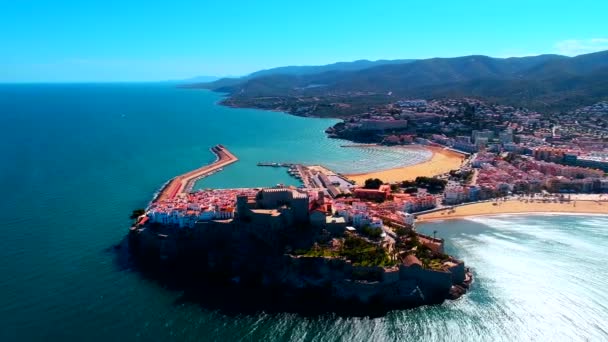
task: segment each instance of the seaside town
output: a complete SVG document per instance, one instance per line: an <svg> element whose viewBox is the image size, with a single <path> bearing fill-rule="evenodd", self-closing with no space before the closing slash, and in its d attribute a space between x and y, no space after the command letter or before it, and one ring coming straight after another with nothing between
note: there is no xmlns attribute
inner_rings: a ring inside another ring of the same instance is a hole
<svg viewBox="0 0 608 342"><path fill-rule="evenodd" d="M341 132L370 132L391 148L407 148L410 144L433 151L428 164L443 163L442 156L450 156L444 168L408 168L385 171L402 176L400 180L383 181L383 171L354 175L343 175L320 165L307 165L276 162L259 162L259 167L284 167L290 175L299 180L300 186L279 185L269 188L221 189L193 190L193 183L239 160L221 144L210 149L217 155L217 162L174 178L165 185L146 209L134 212L135 223L131 229L132 240L163 260L170 260L179 256L185 247L180 247L182 232L190 232L199 245L209 241L237 243L242 252L252 247L241 239L254 237L264 242L266 251L273 250L290 260L277 268L293 275L275 279L276 272L264 273L264 279L293 287L310 286L317 289L321 282L329 282L342 299L354 297L365 303L387 291L403 291L386 302L398 298L408 304L429 302L419 298L433 298L432 302L462 296L471 284L472 276L462 261L445 254L443 238L417 233L416 222L490 214L530 212L563 212L608 213L608 201L603 194L608 193L608 142L601 128L606 123L601 119L608 110L608 104L602 103L577 110L582 121L560 122L520 108L484 104L476 100L456 100L428 101L421 100L399 101L393 106L360 119L352 119L340 126ZM334 271L326 270L320 278L311 280L303 265L310 262L320 268L332 259ZM241 279L244 259L228 266L234 279ZM208 244L203 250L215 250L215 259L234 258ZM421 295L411 295L416 287ZM209 262L210 267L217 267L217 262Z"/></svg>
<svg viewBox="0 0 608 342"><path fill-rule="evenodd" d="M460 166L442 174L404 174L401 182L369 184L353 184L352 180L321 166L306 166L294 164L260 163L259 166L288 167L290 173L302 181L302 191L316 195L320 189L334 202L332 215L336 211L350 223L357 225L361 222L378 224L377 216L387 216L387 208L395 208L391 214L399 212L409 214L469 202L475 202L516 195L553 194L562 200L572 199L572 194L608 193L608 134L604 128L608 123L608 103L603 102L556 117L548 117L520 108L488 104L472 99L453 100L404 100L352 119L340 126L342 131L374 133L386 145L405 145L414 144L442 149L448 152L461 154ZM238 190L213 191L214 196L198 192L179 198L174 191L171 201L156 201L147 215L153 220L164 220L171 215L189 217L185 222L195 222L193 215L200 219L229 218L234 207L227 198L234 198ZM434 178L433 188L424 182L424 178ZM405 224L411 224L412 217L402 215ZM395 134L395 130L405 130L410 134ZM370 216L360 222L360 215ZM187 211L172 210L185 207Z"/></svg>
<svg viewBox="0 0 608 342"><path fill-rule="evenodd" d="M608 170L608 133L605 128L608 115L608 103L603 102L556 116L547 116L521 108L488 104L474 99L453 100L415 100L399 101L392 105L376 109L372 113L364 114L328 129L329 136L340 137L365 136L387 145L404 145L415 144L438 147L461 153L466 157L466 161L449 173L417 175L440 178L447 181L442 195L444 204L455 204L484 200L516 194L547 193L562 194L583 193L600 193L608 191L608 184L605 175ZM389 126L393 128L380 130L374 128ZM401 132L397 133L394 125L398 125ZM412 175L404 174L404 180Z"/></svg>

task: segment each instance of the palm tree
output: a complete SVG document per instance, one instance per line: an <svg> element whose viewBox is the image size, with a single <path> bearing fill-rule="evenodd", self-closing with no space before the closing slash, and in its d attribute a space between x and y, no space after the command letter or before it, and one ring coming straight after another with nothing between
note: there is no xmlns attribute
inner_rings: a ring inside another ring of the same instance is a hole
<svg viewBox="0 0 608 342"><path fill-rule="evenodd" d="M436 239L436 236L437 230L434 230L433 233L433 238Z"/></svg>

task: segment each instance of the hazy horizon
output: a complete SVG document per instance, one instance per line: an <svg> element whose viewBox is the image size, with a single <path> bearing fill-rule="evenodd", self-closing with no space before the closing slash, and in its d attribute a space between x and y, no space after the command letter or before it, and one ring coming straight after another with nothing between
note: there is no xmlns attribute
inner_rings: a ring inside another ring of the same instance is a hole
<svg viewBox="0 0 608 342"><path fill-rule="evenodd" d="M278 65L263 69L254 70L248 73L240 75L195 75L181 79L153 80L74 80L52 81L30 81L26 80L20 81L0 81L0 84L34 84L38 83L61 84L65 84L110 83L180 83L189 81L198 82L212 82L213 80L202 81L194 79L203 78L211 78L215 79L230 78L238 78L245 77L253 73L258 71L284 67L301 67L316 66L329 65L337 63L350 63L365 60L367 59L356 59L358 60L340 61L331 62L320 65L303 64L299 65ZM494 58L500 58L504 59L513 58L521 58L538 56L543 55L561 55L559 54L542 53L544 54L524 56L509 56L499 57L484 55L483 56ZM465 56L455 56L441 57L437 57L421 58L420 60L438 58L446 58L467 57ZM586 54L605 51L608 51L608 50L597 50L599 51L587 52ZM579 54L571 56L562 55L568 57L576 57L584 54ZM380 59L376 60L366 60L374 62L388 59ZM399 58L391 60L404 60L409 58Z"/></svg>
<svg viewBox="0 0 608 342"><path fill-rule="evenodd" d="M517 57L544 54L578 55L608 49L608 35L603 16L608 10L608 3L589 2L541 1L533 2L519 0L490 6L480 1L416 4L388 1L354 5L343 1L331 2L311 1L304 6L275 1L254 4L243 1L227 3L186 3L164 6L136 1L126 3L93 1L84 3L13 2L5 4L0 19L0 82L10 83L175 81L203 75L222 77L229 75L245 75L260 70L292 65L321 65L365 59L370 60L418 59L475 55L498 57Z"/></svg>

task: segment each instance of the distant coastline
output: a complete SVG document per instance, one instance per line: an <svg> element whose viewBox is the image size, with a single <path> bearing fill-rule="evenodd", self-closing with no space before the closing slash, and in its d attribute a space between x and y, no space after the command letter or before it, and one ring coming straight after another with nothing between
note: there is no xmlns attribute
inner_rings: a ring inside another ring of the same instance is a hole
<svg viewBox="0 0 608 342"><path fill-rule="evenodd" d="M364 146L381 146L387 148L394 148L416 150L424 150L431 151L432 155L428 160L412 164L389 168L379 168L368 172L354 173L345 173L345 176L354 181L361 186L367 178L379 178L385 182L392 183L407 180L413 180L418 176L433 177L457 169L461 166L463 158L465 154L435 146L416 144L406 145L388 146L372 142L359 145ZM324 119L330 118L344 120L344 116L338 115L327 117L312 115L308 113L301 113L295 112L286 108L270 108L252 105L240 105L234 102L232 94L228 93L222 93L225 96L216 104L218 105L233 108L245 108L284 113L290 115L309 118ZM357 139L339 138L347 141L351 141L356 143ZM221 92L214 90L209 90L220 94Z"/></svg>

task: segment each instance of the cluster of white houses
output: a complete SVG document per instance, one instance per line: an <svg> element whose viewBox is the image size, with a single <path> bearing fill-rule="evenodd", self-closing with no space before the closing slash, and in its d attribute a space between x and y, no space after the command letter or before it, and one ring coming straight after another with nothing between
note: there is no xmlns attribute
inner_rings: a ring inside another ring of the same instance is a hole
<svg viewBox="0 0 608 342"><path fill-rule="evenodd" d="M316 226L351 226L358 229L365 227L376 229L383 229L383 221L387 219L404 224L413 225L415 217L410 213L435 207L437 197L427 194L422 188L419 194L392 194L390 198L381 203L354 198L346 198L332 199L319 189L298 189L279 187L281 188L251 189L205 190L180 195L173 199L154 202L147 208L143 223L147 222L193 228L197 222L233 219L244 213L239 213L239 209L250 215L262 215L279 216L286 213L286 204L299 221L306 220ZM239 198L248 203L239 208ZM295 212L294 207L299 213Z"/></svg>
<svg viewBox="0 0 608 342"><path fill-rule="evenodd" d="M154 222L166 225L175 225L181 227L193 227L196 222L203 221L229 219L234 218L235 210L236 197L241 194L250 195L255 195L256 191L252 189L230 189L228 190L211 190L199 191L187 194L181 194L174 198L155 202L151 204L146 213L147 218L150 222Z"/></svg>

